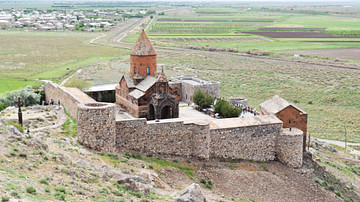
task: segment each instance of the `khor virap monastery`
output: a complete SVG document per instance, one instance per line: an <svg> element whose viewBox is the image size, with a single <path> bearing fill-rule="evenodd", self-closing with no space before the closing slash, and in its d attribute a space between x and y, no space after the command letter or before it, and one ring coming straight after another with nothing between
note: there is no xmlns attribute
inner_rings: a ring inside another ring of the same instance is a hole
<svg viewBox="0 0 360 202"><path fill-rule="evenodd" d="M180 84L169 85L169 81L164 72L157 73L156 51L150 42L144 31L142 31L137 41L130 54L130 70L129 75L123 75L119 83L116 87L116 103L120 105L124 109L136 117L143 117L149 120L171 118L177 118L179 114Z"/></svg>
<svg viewBox="0 0 360 202"><path fill-rule="evenodd" d="M186 75L168 79L163 70L157 72L156 51L143 30L130 54L130 69L129 74L123 75L115 88L116 103L98 102L76 88L68 88L49 82L44 87L47 102L54 100L62 105L70 115L76 118L78 131L77 140L83 145L96 151L109 152L135 151L148 154L171 155L208 160L214 158L245 159L259 161L268 161L277 160L290 167L298 168L302 166L303 154L305 147L307 124L307 113L278 96L274 96L260 104L260 116L254 116L218 119L213 117L194 119L190 113L189 119L179 118L179 101L191 104L194 91L199 87L215 97L219 97L220 91L220 86L218 82L205 81L193 76ZM132 115L132 117L122 117L116 105L120 106ZM150 121L158 118L160 121Z"/></svg>

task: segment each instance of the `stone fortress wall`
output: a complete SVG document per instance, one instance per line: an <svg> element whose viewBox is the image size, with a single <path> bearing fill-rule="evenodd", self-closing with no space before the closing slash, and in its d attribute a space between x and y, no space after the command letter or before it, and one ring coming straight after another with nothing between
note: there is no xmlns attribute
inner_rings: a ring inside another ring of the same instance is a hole
<svg viewBox="0 0 360 202"><path fill-rule="evenodd" d="M303 142L302 133L300 130L294 128L286 130L282 129L282 122L275 115L269 115L241 118L218 119L209 121L207 120L201 120L186 122L172 119L162 120L158 122L142 119L116 120L115 109L115 104L96 102L80 91L72 88L61 87L56 84L51 83L47 83L44 87L47 103L52 98L56 104L59 99L61 104L71 116L76 117L78 126L78 139L83 145L96 151L111 152L118 152L126 150L132 150L144 153L148 153L189 157L204 159L219 158L246 159L260 161L268 161L277 159L287 166L296 168L302 165L303 150L302 146Z"/></svg>
<svg viewBox="0 0 360 202"><path fill-rule="evenodd" d="M78 114L77 118L78 124L78 139L81 143L90 148L98 151L111 152L120 152L126 150L131 150L143 153L170 155L198 158L207 160L211 158L222 158L243 159L259 161L269 161L277 159L284 164L294 168L301 167L302 163L302 132L296 129L289 131L283 132L282 126L282 122L273 115L267 115L254 117L242 118L221 119L212 121L200 120L187 122L170 119L158 122L152 121L148 121L143 118L123 120L115 120L114 104L104 103L99 103L99 107L92 103L90 106L85 104L79 104Z"/></svg>
<svg viewBox="0 0 360 202"><path fill-rule="evenodd" d="M53 100L55 105L60 101L60 103L72 117L77 117L77 105L81 103L89 103L96 102L96 101L88 96L80 90L77 88L72 88L60 86L57 84L50 82L49 82L44 85L43 89L45 93L45 95L46 103L50 103L51 98Z"/></svg>

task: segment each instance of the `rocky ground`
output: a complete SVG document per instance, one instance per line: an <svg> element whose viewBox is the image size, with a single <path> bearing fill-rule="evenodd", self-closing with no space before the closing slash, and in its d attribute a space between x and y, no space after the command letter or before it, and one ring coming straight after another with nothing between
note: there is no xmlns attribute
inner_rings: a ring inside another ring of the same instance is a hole
<svg viewBox="0 0 360 202"><path fill-rule="evenodd" d="M41 201L45 200L88 201L188 201L192 198L196 201L204 201L204 197L209 201L339 201L343 199L357 201L359 191L358 174L353 173L353 178L344 173L342 178L328 172L337 171L335 167L329 166L335 160L330 158L337 155L346 156L346 152L341 151L336 148L332 151L325 145L319 143L312 149L316 163L308 154L303 168L294 170L284 166L278 162L254 162L242 160L214 159L207 162L170 156L165 157L152 154L138 154L130 151L125 153L109 154L92 151L85 148L76 141L76 121L67 115L62 108L55 106L35 106L23 108L25 130L20 133L18 125L9 123L11 121L16 122L17 114L17 109L9 109L0 113L0 195L3 201L9 200L14 201ZM347 157L354 160L353 156Z"/></svg>

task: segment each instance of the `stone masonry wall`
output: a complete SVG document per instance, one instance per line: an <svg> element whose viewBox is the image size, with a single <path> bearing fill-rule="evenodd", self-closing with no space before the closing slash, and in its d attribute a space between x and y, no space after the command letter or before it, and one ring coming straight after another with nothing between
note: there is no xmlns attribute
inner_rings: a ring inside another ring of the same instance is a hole
<svg viewBox="0 0 360 202"><path fill-rule="evenodd" d="M98 150L96 151L113 152L115 149L115 136L116 132L115 109L115 105L108 103L90 103L86 104L79 104L77 112L77 120L78 140L85 146L91 149Z"/></svg>
<svg viewBox="0 0 360 202"><path fill-rule="evenodd" d="M174 155L190 157L195 157L205 159L209 159L209 127L208 123L195 123L185 124L182 122L170 122L146 123L146 119L138 119L134 120L124 120L116 122L116 137L115 144L118 150L122 150L124 148L139 151L143 153L153 153Z"/></svg>
<svg viewBox="0 0 360 202"><path fill-rule="evenodd" d="M45 93L45 98L47 103L50 103L51 98L52 100L53 98L54 104L57 104L59 100L61 102L60 103L72 117L76 118L77 116L77 104L83 103L86 102L95 102L95 100L94 100L78 89L76 88L68 88L60 86L57 84L50 82L49 82L45 84L43 88ZM71 89L79 94L81 94L80 98L74 95L74 93L69 91L69 89ZM82 100L81 98L82 97L86 100Z"/></svg>
<svg viewBox="0 0 360 202"><path fill-rule="evenodd" d="M78 126L78 140L87 147L98 151L111 152L120 152L128 150L139 151L137 152L200 158L202 159L217 158L248 159L248 160L267 161L278 159L287 166L296 168L302 166L302 131L295 129L288 132L282 129L282 122L273 115L258 117L223 119L208 121L204 120L185 123L181 121L169 120L162 120L159 122L148 122L143 118L138 119L120 120L116 121L114 104L104 103L91 103L87 104L79 104L77 112Z"/></svg>
<svg viewBox="0 0 360 202"><path fill-rule="evenodd" d="M277 136L276 147L276 151L278 160L283 163L283 164L293 168L298 168L302 166L303 158L303 132L300 130L296 128L291 128L291 131L288 127L287 129L282 129L281 133Z"/></svg>
<svg viewBox="0 0 360 202"><path fill-rule="evenodd" d="M280 131L283 124L270 124L268 125L264 125L250 126L234 128L216 129L210 130L211 138L210 148L211 152L211 157L221 158L244 159L259 161L267 161L275 159L276 151L276 138Z"/></svg>

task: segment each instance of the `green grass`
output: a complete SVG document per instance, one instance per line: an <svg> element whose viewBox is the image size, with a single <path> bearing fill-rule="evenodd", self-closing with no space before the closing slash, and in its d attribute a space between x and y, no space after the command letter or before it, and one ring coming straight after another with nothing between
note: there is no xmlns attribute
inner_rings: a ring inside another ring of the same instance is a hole
<svg viewBox="0 0 360 202"><path fill-rule="evenodd" d="M161 169L165 167L171 167L179 169L183 171L189 178L194 180L194 176L195 168L191 167L188 163L176 163L171 161L163 160L162 159L146 157L144 160L150 163L154 163L155 165L155 170Z"/></svg>
<svg viewBox="0 0 360 202"><path fill-rule="evenodd" d="M49 79L58 82L82 67L86 67L101 60L105 60L124 55L123 54L128 51L121 49L112 47L91 45L88 41L99 35L94 33L50 32L31 32L9 31L0 31L0 44L3 44L0 48L0 61L2 61L0 65L0 94L23 87L34 84L35 79Z"/></svg>

